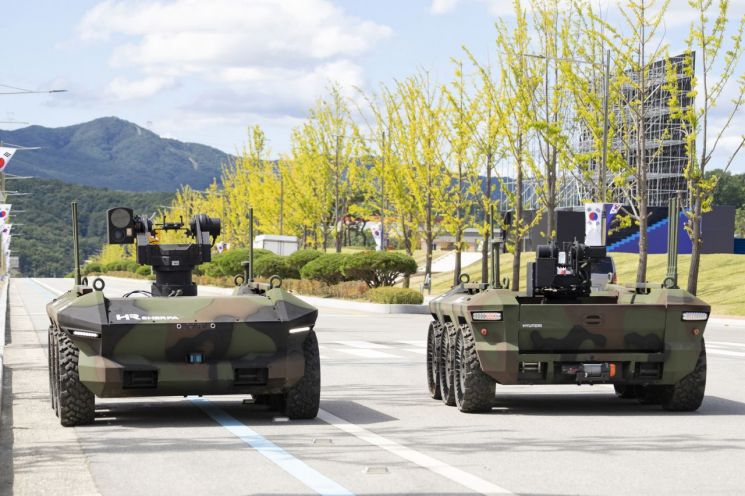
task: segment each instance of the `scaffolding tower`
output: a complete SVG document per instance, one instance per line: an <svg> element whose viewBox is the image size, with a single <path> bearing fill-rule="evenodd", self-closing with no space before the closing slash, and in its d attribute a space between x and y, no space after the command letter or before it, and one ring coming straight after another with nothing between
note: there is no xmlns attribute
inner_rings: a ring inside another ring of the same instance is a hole
<svg viewBox="0 0 745 496"><path fill-rule="evenodd" d="M673 116L670 104L671 95L668 84L674 80L677 88L678 105L685 111L695 103L691 93L691 76L695 61L695 53L691 52L653 62L646 70L643 124L647 174L647 206L667 206L669 198L677 198L682 191L684 204L688 204L687 187L684 170L688 162L685 142L687 129L683 121ZM631 167L637 163L636 136L632 120L632 110L628 103L615 106L611 111L611 120L622 133L617 133L609 144L610 149L618 150ZM593 187L578 180L570 181L564 184L558 195L560 206L567 207L579 206L584 201L598 196ZM636 73L626 73L635 84L624 84L621 89L624 103L638 100L640 74ZM595 146L590 130L584 126L580 129L577 148L580 153L591 152ZM609 202L628 203L621 188L611 188ZM589 167L593 184L599 184L599 163L592 158ZM614 184L612 172L606 171L606 185ZM672 81L667 74L673 74Z"/></svg>

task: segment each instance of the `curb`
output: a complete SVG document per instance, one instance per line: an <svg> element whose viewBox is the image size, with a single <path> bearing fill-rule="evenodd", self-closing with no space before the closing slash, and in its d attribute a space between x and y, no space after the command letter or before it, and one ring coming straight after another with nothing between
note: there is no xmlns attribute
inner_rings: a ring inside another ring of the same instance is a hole
<svg viewBox="0 0 745 496"><path fill-rule="evenodd" d="M391 314L429 314L429 308L427 303L421 304L382 304L349 300L345 300L312 296L307 296L292 292L291 294L314 306L330 308L363 311L372 313ZM103 276L108 279L116 279L130 281L141 281L141 280L116 276ZM215 286L205 285L201 287L227 291L231 291L233 288L226 288Z"/></svg>
<svg viewBox="0 0 745 496"><path fill-rule="evenodd" d="M384 304L335 299L300 295L296 293L291 294L310 304L319 307L364 311L372 313L391 314L429 314L429 307L425 304Z"/></svg>
<svg viewBox="0 0 745 496"><path fill-rule="evenodd" d="M7 310L8 296L9 278L0 283L1 287L0 288L0 423L2 420L2 407L3 385L4 351L6 328Z"/></svg>

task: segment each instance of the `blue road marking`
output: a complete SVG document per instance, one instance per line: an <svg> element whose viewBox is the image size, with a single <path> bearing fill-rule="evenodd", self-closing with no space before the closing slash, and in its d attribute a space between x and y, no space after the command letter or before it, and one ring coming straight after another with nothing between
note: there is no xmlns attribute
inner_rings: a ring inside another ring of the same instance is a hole
<svg viewBox="0 0 745 496"><path fill-rule="evenodd" d="M355 495L353 493L308 465L236 419L206 399L200 398L194 398L190 400L197 405L215 421L276 465L317 493L323 495Z"/></svg>

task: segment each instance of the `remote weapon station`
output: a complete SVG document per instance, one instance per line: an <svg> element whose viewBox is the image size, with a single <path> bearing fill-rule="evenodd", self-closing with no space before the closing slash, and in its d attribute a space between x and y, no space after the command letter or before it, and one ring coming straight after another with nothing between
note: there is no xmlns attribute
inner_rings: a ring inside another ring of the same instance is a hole
<svg viewBox="0 0 745 496"><path fill-rule="evenodd" d="M73 202L73 231L76 274L74 287L49 303L47 309L51 324L49 330L49 370L52 405L63 426L92 423L95 416L94 398L217 394L251 394L257 403L265 403L294 419L314 418L318 412L320 393L320 366L317 340L313 329L317 316L317 310L281 288L281 279L274 275L268 284L253 282L252 259L243 263L245 273L235 277L237 287L231 296L200 296L192 278L192 271L197 265L211 261L211 248L220 232L220 220L202 214L194 216L186 227L182 221L155 224L148 217L134 215L132 208L111 208L107 215L109 244L136 244L136 263L151 266L155 277L150 291L135 290L118 297L104 296L104 280L95 279L90 287L80 274L77 225L77 205ZM181 232L192 242L181 244L159 244L158 235L165 231Z"/></svg>
<svg viewBox="0 0 745 496"><path fill-rule="evenodd" d="M427 374L430 395L465 412L490 411L495 399L495 384L612 384L620 398L636 398L645 403L657 403L669 411L695 411L703 401L706 378L706 355L703 335L711 307L677 286L677 244L679 213L675 198L669 209L668 254L668 273L663 284L609 285L602 291L592 291L590 268L593 261L606 256L605 246L587 246L577 242L560 245L553 243L537 247L535 262L528 263L526 293L508 290L509 282L499 283L499 240L492 241L492 270L490 283L469 283L467 276L461 276L462 283L429 304L433 320L429 327L427 346Z"/></svg>

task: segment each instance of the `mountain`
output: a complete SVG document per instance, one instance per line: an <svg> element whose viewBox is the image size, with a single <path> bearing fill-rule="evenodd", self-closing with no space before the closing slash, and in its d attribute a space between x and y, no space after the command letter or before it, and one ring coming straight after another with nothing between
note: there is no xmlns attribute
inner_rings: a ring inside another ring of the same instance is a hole
<svg viewBox="0 0 745 496"><path fill-rule="evenodd" d="M71 212L70 203L77 200L81 245L81 262L99 252L106 241L106 210L116 206L129 206L141 213L150 213L156 211L160 205L169 205L173 198L172 193L118 191L64 183L56 180L39 179L13 180L11 189L32 194L8 197L8 203L12 203L10 221L13 225L11 243L12 256L19 256L21 274L28 276L61 276L73 270Z"/></svg>
<svg viewBox="0 0 745 496"><path fill-rule="evenodd" d="M203 189L220 176L221 166L228 163L230 156L220 150L204 145L162 138L156 134L133 123L114 117L104 117L86 123L57 128L31 126L12 131L0 130L0 142L27 147L40 147L39 150L18 151L6 171L13 174L55 179L69 183L129 191L175 191L179 186L187 184L196 189Z"/></svg>

